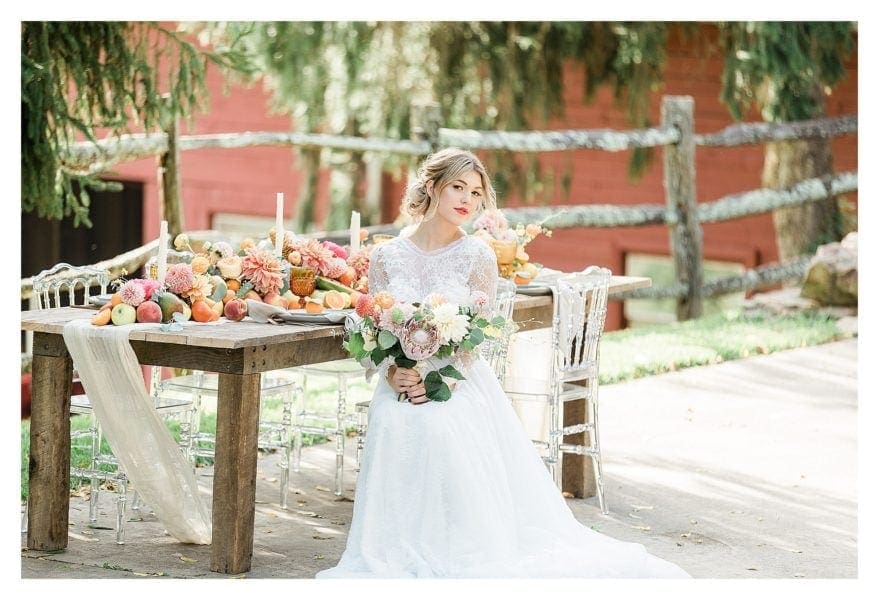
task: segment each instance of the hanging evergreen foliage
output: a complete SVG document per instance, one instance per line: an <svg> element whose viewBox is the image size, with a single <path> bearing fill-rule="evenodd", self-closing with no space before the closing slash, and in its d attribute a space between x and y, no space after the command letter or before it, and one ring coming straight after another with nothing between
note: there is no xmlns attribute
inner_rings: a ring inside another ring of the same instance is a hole
<svg viewBox="0 0 879 600"><path fill-rule="evenodd" d="M800 121L824 116L823 94L845 76L844 60L853 49L855 24L850 22L731 22L720 24L720 42L725 56L721 97L736 120L741 120L752 105L760 110L763 120L769 122Z"/></svg>
<svg viewBox="0 0 879 600"><path fill-rule="evenodd" d="M450 128L512 130L544 128L553 118L564 117L563 70L568 60L583 66L585 77L584 101L592 101L599 86L609 84L634 128L649 127L650 93L661 86L667 28L665 23L551 22L329 22L226 23L200 24L197 30L208 34L211 40L221 41L230 36L243 38L273 92L274 107L291 115L295 129L310 131L408 139L411 102L434 100L441 106L443 125ZM548 195L555 175L544 171L536 155L519 156L499 151L486 158L502 197L517 189L527 202ZM311 220L313 199L303 198L298 216L306 222ZM633 153L632 173L635 177L645 163L643 151ZM392 172L400 167L400 156L383 156L384 167ZM350 154L324 158L336 164L359 158ZM571 174L562 173L563 187ZM339 205L339 211L348 211L349 206Z"/></svg>
<svg viewBox="0 0 879 600"><path fill-rule="evenodd" d="M79 139L96 141L96 131L103 128L116 135L134 126L149 131L158 125L163 115L187 116L206 103L205 69L208 63L246 71L250 68L243 55L229 47L206 50L197 48L174 32L153 23L105 22L29 22L22 22L21 35L22 68L21 73L21 175L22 211L36 211L40 217L59 219L72 214L74 225L90 226L88 189L121 188L118 184L102 181L94 174L86 174L64 167L63 158L66 148Z"/></svg>

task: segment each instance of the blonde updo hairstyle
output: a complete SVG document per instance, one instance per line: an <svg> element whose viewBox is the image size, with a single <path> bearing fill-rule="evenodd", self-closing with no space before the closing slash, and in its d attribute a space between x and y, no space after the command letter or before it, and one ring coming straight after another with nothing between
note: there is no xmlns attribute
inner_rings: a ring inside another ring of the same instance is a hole
<svg viewBox="0 0 879 600"><path fill-rule="evenodd" d="M427 221L434 217L438 206L437 200L446 186L459 179L466 173L473 171L480 176L484 192L479 210L496 209L496 194L485 168L478 157L468 151L456 148L447 148L429 155L422 163L413 181L409 184L402 202L402 210L417 220ZM427 183L433 180L433 188L429 193Z"/></svg>

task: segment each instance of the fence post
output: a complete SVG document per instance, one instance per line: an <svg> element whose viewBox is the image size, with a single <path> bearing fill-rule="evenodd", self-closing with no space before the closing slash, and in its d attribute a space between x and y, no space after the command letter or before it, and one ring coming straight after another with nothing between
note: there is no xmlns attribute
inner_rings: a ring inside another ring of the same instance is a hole
<svg viewBox="0 0 879 600"><path fill-rule="evenodd" d="M670 246L675 268L676 281L687 286L686 295L677 298L677 320L685 320L702 316L701 290L703 282L702 262L703 258L702 230L696 214L696 186L694 120L694 99L690 96L663 96L661 108L661 121L663 126L675 127L680 133L681 138L678 143L664 146L664 183L670 238Z"/></svg>
<svg viewBox="0 0 879 600"><path fill-rule="evenodd" d="M169 103L168 112L164 120L163 127L168 137L168 151L159 156L157 171L159 198L159 212L160 220L167 220L169 236L171 240L184 231L184 226L180 195L180 168L179 135L177 120L177 115Z"/></svg>
<svg viewBox="0 0 879 600"><path fill-rule="evenodd" d="M434 152L439 149L439 130L441 122L441 113L439 104L435 102L422 102L420 103L412 102L410 112L410 136L413 141L428 141L430 145L430 153Z"/></svg>

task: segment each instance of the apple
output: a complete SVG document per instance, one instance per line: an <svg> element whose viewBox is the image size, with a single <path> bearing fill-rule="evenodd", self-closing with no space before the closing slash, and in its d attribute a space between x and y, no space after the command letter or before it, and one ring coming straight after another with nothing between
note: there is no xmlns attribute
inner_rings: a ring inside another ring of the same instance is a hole
<svg viewBox="0 0 879 600"><path fill-rule="evenodd" d="M140 323L160 323L162 320L162 311L160 306L156 302L150 301L144 301L136 308L136 320Z"/></svg>
<svg viewBox="0 0 879 600"><path fill-rule="evenodd" d="M114 325L126 325L134 323L136 320L136 312L134 307L125 303L120 302L114 306L111 312L111 319Z"/></svg>
<svg viewBox="0 0 879 600"><path fill-rule="evenodd" d="M226 318L232 321L241 321L247 314L247 304L245 300L237 298L235 298L226 303L223 312Z"/></svg>

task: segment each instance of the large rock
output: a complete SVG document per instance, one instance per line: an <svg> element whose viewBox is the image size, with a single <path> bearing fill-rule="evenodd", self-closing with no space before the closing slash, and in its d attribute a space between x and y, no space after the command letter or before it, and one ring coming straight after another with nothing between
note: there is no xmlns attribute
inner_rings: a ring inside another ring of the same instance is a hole
<svg viewBox="0 0 879 600"><path fill-rule="evenodd" d="M857 270L857 232L851 232L841 241L820 246L810 264L801 293L802 297L814 299L823 305L848 306L857 306L858 275Z"/></svg>

